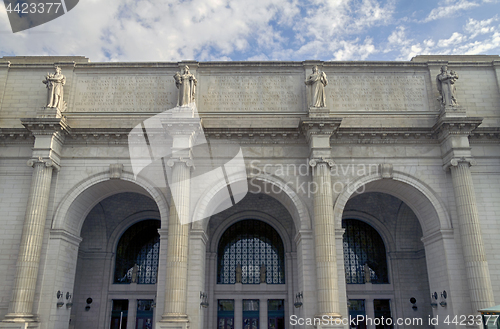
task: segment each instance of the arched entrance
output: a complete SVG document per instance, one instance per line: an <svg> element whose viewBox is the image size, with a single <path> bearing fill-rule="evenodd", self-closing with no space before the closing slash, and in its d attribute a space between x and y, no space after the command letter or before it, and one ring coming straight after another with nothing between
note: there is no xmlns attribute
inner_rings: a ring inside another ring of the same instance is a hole
<svg viewBox="0 0 500 329"><path fill-rule="evenodd" d="M217 306L210 311L206 328L229 329L256 329L263 328L284 329L289 315L293 313L293 283L298 274L296 261L296 248L292 241L296 233L292 218L284 206L275 199L267 195L249 193L243 200L231 208L211 217L208 227L208 235L211 240L208 246L208 261L207 284L212 303Z"/></svg>
<svg viewBox="0 0 500 329"><path fill-rule="evenodd" d="M160 245L160 237L158 231L160 227L160 215L156 203L150 198L141 194L130 192L113 194L97 203L87 215L81 231L82 242L79 249L74 290L75 300L71 318L74 328L148 329L154 328L155 307L157 291Z"/></svg>
<svg viewBox="0 0 500 329"><path fill-rule="evenodd" d="M378 319L395 319L416 318L426 319L433 313L430 304L430 293L424 246L421 241L422 231L416 215L403 201L386 193L370 192L352 197L345 206L343 215L342 226L345 230L343 240L344 265L346 288L348 303L348 312L351 317L363 316L367 319L356 324L358 329L426 327L427 323L416 325L383 325Z"/></svg>

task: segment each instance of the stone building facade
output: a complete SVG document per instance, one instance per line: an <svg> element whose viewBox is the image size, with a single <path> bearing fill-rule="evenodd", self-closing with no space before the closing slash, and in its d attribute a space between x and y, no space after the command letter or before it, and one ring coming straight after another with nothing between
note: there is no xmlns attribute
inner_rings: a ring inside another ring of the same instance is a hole
<svg viewBox="0 0 500 329"><path fill-rule="evenodd" d="M500 303L500 221L500 58L496 56L419 56L408 62L251 62L93 63L81 56L62 57L3 57L0 61L0 195L1 213L0 248L0 328L80 329L89 328L174 328L215 329L348 328L347 317L365 316L356 328L381 328L377 321L391 317L393 328L461 328L452 317L477 316L477 310ZM466 320L469 328L477 327L477 321Z"/></svg>

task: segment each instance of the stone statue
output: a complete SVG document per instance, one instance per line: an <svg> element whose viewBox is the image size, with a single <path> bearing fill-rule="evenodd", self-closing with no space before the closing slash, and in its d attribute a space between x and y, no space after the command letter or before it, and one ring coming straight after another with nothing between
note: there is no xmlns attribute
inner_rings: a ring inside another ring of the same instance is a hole
<svg viewBox="0 0 500 329"><path fill-rule="evenodd" d="M260 268L260 283L266 283L266 271L267 273L266 267L263 263Z"/></svg>
<svg viewBox="0 0 500 329"><path fill-rule="evenodd" d="M371 273L369 265L366 262L364 266L365 283L370 283L371 281Z"/></svg>
<svg viewBox="0 0 500 329"><path fill-rule="evenodd" d="M441 73L437 75L436 80L438 90L441 96L440 97L442 107L454 106L458 105L455 92L456 92L455 83L458 79L458 74L452 70L448 73L448 67L445 65L441 67Z"/></svg>
<svg viewBox="0 0 500 329"><path fill-rule="evenodd" d="M310 107L326 107L326 97L324 88L328 83L328 81L325 73L319 70L317 66L312 67L312 74L305 80L305 84L309 87L309 95Z"/></svg>
<svg viewBox="0 0 500 329"><path fill-rule="evenodd" d="M44 80L42 81L46 86L48 90L48 102L46 107L51 108L56 108L63 112L66 106L66 102L64 102L63 97L63 87L66 81L65 76L61 72L61 68L55 65L55 73L48 73Z"/></svg>
<svg viewBox="0 0 500 329"><path fill-rule="evenodd" d="M195 90L197 81L194 75L189 72L189 67L186 65L183 73L177 72L174 77L176 83L176 87L179 89L178 94L178 106L185 106L195 102Z"/></svg>
<svg viewBox="0 0 500 329"><path fill-rule="evenodd" d="M131 283L137 283L138 281L138 276L139 266L136 264L135 264L132 269Z"/></svg>
<svg viewBox="0 0 500 329"><path fill-rule="evenodd" d="M237 283L242 283L242 268L241 264L237 264L235 272L236 282Z"/></svg>

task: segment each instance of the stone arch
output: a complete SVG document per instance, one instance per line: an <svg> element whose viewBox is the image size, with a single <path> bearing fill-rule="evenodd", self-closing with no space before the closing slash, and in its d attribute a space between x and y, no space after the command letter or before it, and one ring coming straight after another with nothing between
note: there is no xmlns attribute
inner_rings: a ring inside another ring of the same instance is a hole
<svg viewBox="0 0 500 329"><path fill-rule="evenodd" d="M292 217L297 231L304 229L308 230L311 229L311 220L307 208L302 200L295 191L288 186L286 182L281 179L271 175L261 175L257 177L252 177L248 179L249 189L248 193L263 193L272 197L277 200L285 207ZM197 203L194 209L194 214L195 218L204 218L204 220L193 223L193 228L206 230L212 210L217 208L218 204L210 204L216 195L226 188L226 182L222 181L212 187L204 193ZM232 180L232 183L243 180L240 179Z"/></svg>
<svg viewBox="0 0 500 329"><path fill-rule="evenodd" d="M358 187L357 192L379 192L388 194L398 198L409 206L417 217L422 228L423 235L427 236L431 233L452 228L451 220L447 211L442 202L433 190L426 184L414 177L402 172L394 171L392 179L382 179L380 174L374 174L362 177L354 182L353 186ZM340 228L344 208L347 202L357 191L349 188L343 191L336 200L334 207L334 218L336 227Z"/></svg>
<svg viewBox="0 0 500 329"><path fill-rule="evenodd" d="M110 179L109 172L101 172L82 181L71 189L62 200L55 213L52 225L52 230L64 230L80 237L80 232L84 222L88 214L97 203L106 198L117 193L128 192L138 193L152 198L158 207L162 221L168 220L169 208L168 204L163 194L149 182L139 177L135 178L133 174L125 172L122 173L121 179ZM166 226L166 221L161 224Z"/></svg>

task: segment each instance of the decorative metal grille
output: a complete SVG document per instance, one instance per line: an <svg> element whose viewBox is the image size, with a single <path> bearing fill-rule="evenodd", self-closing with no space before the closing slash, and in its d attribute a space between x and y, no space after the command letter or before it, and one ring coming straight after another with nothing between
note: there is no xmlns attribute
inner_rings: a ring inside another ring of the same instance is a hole
<svg viewBox="0 0 500 329"><path fill-rule="evenodd" d="M220 240L218 250L218 283L223 284L236 284L236 270L238 265L241 265L241 284L260 284L261 271L262 265L265 265L266 272L265 281L268 284L285 284L284 261L284 250L282 241L276 230L269 225L259 220L245 220L236 223L227 229Z"/></svg>
<svg viewBox="0 0 500 329"><path fill-rule="evenodd" d="M115 267L115 276L114 283L130 283L134 281L139 284L156 284L157 280L158 264L159 251L160 241L158 231L157 231L160 226L160 221L156 220L146 220L135 224L128 229L121 237L117 247Z"/></svg>
<svg viewBox="0 0 500 329"><path fill-rule="evenodd" d="M352 219L345 219L342 226L346 229L343 238L343 249L346 283L351 284L363 284L366 282L365 269L365 264L367 264L370 271L370 282L375 284L388 283L388 276L386 254L384 243L377 231L369 225L361 221Z"/></svg>

